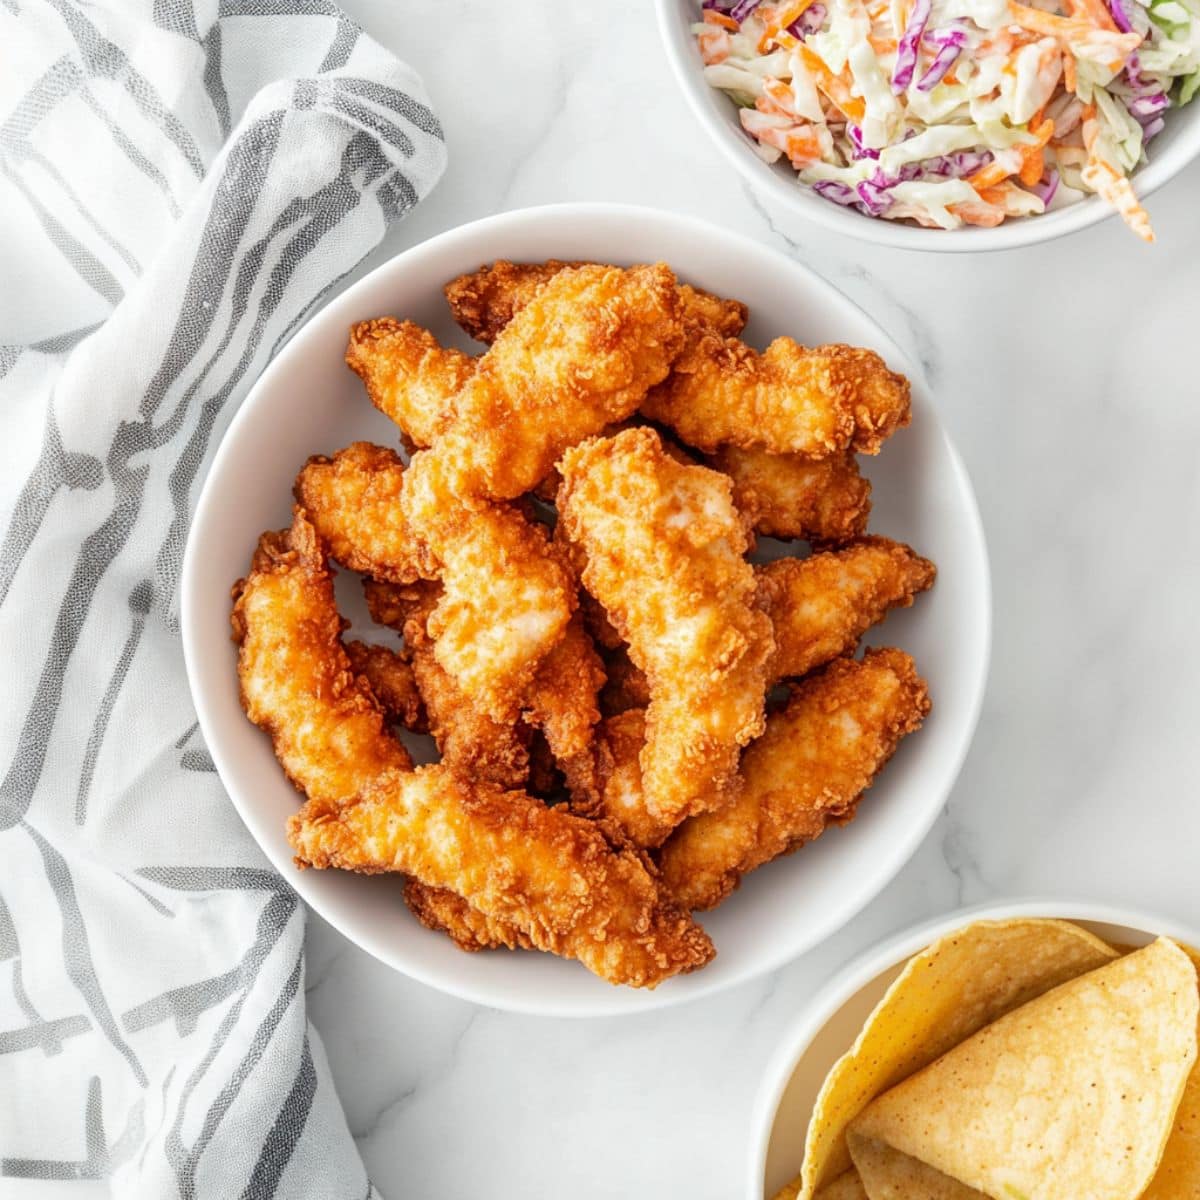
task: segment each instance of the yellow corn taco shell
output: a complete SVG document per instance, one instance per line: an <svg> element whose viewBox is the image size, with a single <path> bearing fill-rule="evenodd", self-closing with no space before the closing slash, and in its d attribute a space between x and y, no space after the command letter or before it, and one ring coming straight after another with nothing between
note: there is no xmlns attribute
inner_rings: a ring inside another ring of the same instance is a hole
<svg viewBox="0 0 1200 1200"><path fill-rule="evenodd" d="M846 1127L877 1095L915 1073L997 1018L1065 982L1113 960L1117 953L1084 929L1064 921L1038 919L976 922L942 939L911 959L877 1006L850 1051L836 1063L821 1089L808 1130L799 1200L812 1200L819 1186L852 1168L845 1138Z"/></svg>
<svg viewBox="0 0 1200 1200"><path fill-rule="evenodd" d="M856 1136L851 1132L847 1141L867 1200L983 1200L987 1200L984 1194L881 1142ZM823 1196L823 1190L818 1195L817 1200Z"/></svg>
<svg viewBox="0 0 1200 1200"><path fill-rule="evenodd" d="M1196 1058L1200 997L1195 966L1179 945L1161 938L1153 944L1062 985L993 1022L930 1065L874 1100L851 1124L850 1135L880 1141L997 1200L1137 1200L1152 1181L1175 1123L1176 1112Z"/></svg>

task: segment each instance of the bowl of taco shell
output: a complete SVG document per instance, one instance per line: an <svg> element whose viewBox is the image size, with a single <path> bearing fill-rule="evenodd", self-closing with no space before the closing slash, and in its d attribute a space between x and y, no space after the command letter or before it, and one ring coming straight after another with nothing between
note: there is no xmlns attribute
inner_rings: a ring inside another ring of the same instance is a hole
<svg viewBox="0 0 1200 1200"><path fill-rule="evenodd" d="M1011 906L958 914L899 936L850 965L810 1006L779 1050L756 1109L747 1196L777 1200L1180 1200L1200 1195L1200 1066L1197 1062L1199 1003L1197 938L1169 923L1088 905Z"/></svg>

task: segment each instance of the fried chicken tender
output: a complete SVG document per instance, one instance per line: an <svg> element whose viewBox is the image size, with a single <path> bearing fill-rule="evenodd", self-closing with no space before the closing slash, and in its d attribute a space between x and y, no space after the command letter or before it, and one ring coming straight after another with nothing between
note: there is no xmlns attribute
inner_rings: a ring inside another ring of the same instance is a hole
<svg viewBox="0 0 1200 1200"><path fill-rule="evenodd" d="M707 332L691 339L666 382L652 390L641 407L644 415L673 429L685 443L709 453L723 445L760 446L778 454L793 453L817 460L850 449L874 455L894 430L909 423L910 389L907 379L891 371L874 351L835 344L809 349L786 337L776 339L761 354L738 340Z"/></svg>
<svg viewBox="0 0 1200 1200"><path fill-rule="evenodd" d="M862 660L839 659L797 686L787 707L770 718L766 733L745 752L742 766L743 792L722 811L700 815L681 825L664 844L660 859L664 882L680 903L693 910L712 908L727 896L747 872L818 837L829 824L851 820L861 796L905 736L920 726L930 707L926 686L909 655L894 649L868 650Z"/></svg>
<svg viewBox="0 0 1200 1200"><path fill-rule="evenodd" d="M814 461L793 454L773 454L759 447L721 446L711 458L709 464L732 477L734 501L761 534L782 539L805 539L818 544L838 544L864 534L870 511L870 482L861 475L854 453L844 452Z"/></svg>
<svg viewBox="0 0 1200 1200"><path fill-rule="evenodd" d="M428 731L428 722L422 697L411 663L387 646L356 641L347 641L345 647L353 672L365 678L373 694L389 718L411 731L423 733Z"/></svg>
<svg viewBox="0 0 1200 1200"><path fill-rule="evenodd" d="M478 341L491 344L517 313L528 304L541 288L561 271L594 264L549 260L543 263L517 263L501 260L455 279L445 286L444 292L454 318L463 330ZM740 301L723 299L705 291L684 284L678 286L680 314L685 323L697 323L712 328L724 336L737 336L747 321L747 309Z"/></svg>
<svg viewBox="0 0 1200 1200"><path fill-rule="evenodd" d="M271 734L276 755L289 779L311 799L335 804L358 793L370 780L387 771L411 769L411 759L402 744L385 731L383 713L366 683L355 673L339 639L344 625L335 607L333 583L316 531L301 508L296 509L291 530L264 534L254 554L249 575L233 585L232 629L240 648L238 667L242 705L251 721Z"/></svg>
<svg viewBox="0 0 1200 1200"><path fill-rule="evenodd" d="M481 780L503 788L523 787L529 774L529 729L518 721L498 721L472 703L438 661L428 629L429 618L438 604L440 589L436 584L422 583L406 587L375 580L363 581L369 611L375 620L401 632L411 661L411 670L427 711L429 731L434 738L445 766L468 781Z"/></svg>
<svg viewBox="0 0 1200 1200"><path fill-rule="evenodd" d="M455 420L426 455L417 455L411 467L437 463L442 476L452 477L454 493L510 500L530 490L548 474L566 448L633 414L649 389L664 379L684 340L674 276L664 264L626 269L591 265L562 270L546 283L502 330L454 401Z"/></svg>
<svg viewBox="0 0 1200 1200"><path fill-rule="evenodd" d="M426 448L454 419L454 398L474 374L476 359L460 351L442 347L430 332L411 322L383 317L357 323L352 327L346 357L347 365L361 377L372 404L396 423L413 445Z"/></svg>
<svg viewBox="0 0 1200 1200"><path fill-rule="evenodd" d="M354 674L340 640L342 624L335 607L332 580L314 529L299 508L289 533L263 535L249 576L235 587L233 629L240 643L239 670L244 705L251 719L270 734L283 767L310 799L289 822L288 834L300 865L410 874L427 885L454 890L488 918L512 924L534 947L577 959L609 981L652 987L667 977L702 965L714 955L710 940L688 916L660 895L656 881L637 852L613 850L596 825L521 793L463 781L441 765L413 770L404 749L383 727L383 714L364 681Z"/></svg>
<svg viewBox="0 0 1200 1200"><path fill-rule="evenodd" d="M535 949L532 940L516 925L505 919L490 917L472 906L468 900L448 889L429 886L411 877L406 881L403 896L406 905L421 924L432 931L446 933L460 950L471 952L487 949Z"/></svg>
<svg viewBox="0 0 1200 1200"><path fill-rule="evenodd" d="M487 785L470 785L436 765L411 771L388 771L373 780L360 797L340 807L310 803L289 821L289 837L300 865L353 870L366 873L403 872L427 885L470 897L471 906L492 922L502 922L535 948L577 960L607 981L652 988L673 975L694 970L711 960L715 952L706 934L680 908L665 900L643 858L632 850L613 850L596 824L517 792L505 792Z"/></svg>
<svg viewBox="0 0 1200 1200"><path fill-rule="evenodd" d="M296 480L293 492L335 560L346 568L401 583L411 583L422 575L419 550L399 503L406 468L400 456L390 449L367 442L356 442L334 454L332 458L321 455L310 457Z"/></svg>
<svg viewBox="0 0 1200 1200"><path fill-rule="evenodd" d="M672 823L727 802L735 791L739 750L762 731L768 660L775 651L769 620L757 605L753 569L742 559L748 543L743 521L733 506L729 479L704 467L679 465L666 453L655 431L635 427L610 438L594 439L570 450L561 461L560 521L567 535L587 556L582 578L629 646L630 657L647 675L651 695L643 760L646 804L654 816Z"/></svg>
<svg viewBox="0 0 1200 1200"><path fill-rule="evenodd" d="M868 536L839 549L815 554L806 559L783 558L756 568L758 596L775 629L776 653L770 665L771 681L802 676L819 666L853 650L862 636L896 607L910 607L915 595L933 586L937 568L906 545L884 537Z"/></svg>

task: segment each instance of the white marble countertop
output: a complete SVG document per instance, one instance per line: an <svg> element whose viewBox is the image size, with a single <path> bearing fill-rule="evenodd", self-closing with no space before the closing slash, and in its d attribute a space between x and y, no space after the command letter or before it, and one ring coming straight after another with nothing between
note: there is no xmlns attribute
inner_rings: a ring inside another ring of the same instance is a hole
<svg viewBox="0 0 1200 1200"><path fill-rule="evenodd" d="M993 670L979 733L947 810L909 866L850 927L803 961L761 981L686 1008L619 1020L568 1022L505 1015L442 996L380 965L313 918L307 984L309 1006L370 1173L386 1196L502 1199L570 1193L574 1200L635 1195L720 1200L742 1196L750 1107L770 1051L814 986L881 935L968 902L1038 893L1118 901L1200 923L1196 870L1200 650L1193 635L1200 573L1200 394L1193 365L1200 332L1200 163L1149 202L1160 242L1148 249L1112 221L1047 247L969 258L884 251L786 223L764 209L730 171L687 110L665 63L649 0L611 0L607 3L345 0L365 29L420 70L446 127L451 167L431 199L395 230L366 267L438 232L499 210L565 200L619 200L688 212L756 237L811 265L858 301L922 361L975 483L991 547L996 613Z"/></svg>

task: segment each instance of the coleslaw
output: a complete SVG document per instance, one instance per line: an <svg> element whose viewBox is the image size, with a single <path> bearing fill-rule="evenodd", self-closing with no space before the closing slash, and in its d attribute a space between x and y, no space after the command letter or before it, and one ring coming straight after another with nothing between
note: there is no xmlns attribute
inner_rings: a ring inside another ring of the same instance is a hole
<svg viewBox="0 0 1200 1200"><path fill-rule="evenodd" d="M1164 124L1166 109L1188 103L1200 88L1200 0L890 0L702 0L701 21L694 25L707 81L739 105L741 125L767 163L787 159L801 181L826 200L881 219L913 221L928 227L995 226L1012 217L1037 215L1096 193L1105 199L1143 240L1154 241L1153 229L1129 179Z"/></svg>

